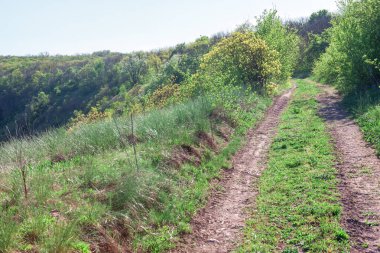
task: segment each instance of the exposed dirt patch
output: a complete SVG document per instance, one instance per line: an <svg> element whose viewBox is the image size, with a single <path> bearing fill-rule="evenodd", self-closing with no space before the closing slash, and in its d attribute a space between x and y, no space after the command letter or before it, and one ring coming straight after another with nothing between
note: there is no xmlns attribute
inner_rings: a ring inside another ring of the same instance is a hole
<svg viewBox="0 0 380 253"><path fill-rule="evenodd" d="M201 157L202 159L201 153L195 148L189 145L182 145L175 148L169 160L169 163L173 165L174 167L179 168L180 168L182 164L189 163L199 166L201 162Z"/></svg>
<svg viewBox="0 0 380 253"><path fill-rule="evenodd" d="M294 89L291 90L277 98L264 119L256 128L249 131L246 145L237 153L233 159L233 168L224 171L218 184L224 188L223 191L215 191L211 193L207 204L192 220L191 225L193 233L184 236L176 249L170 252L205 252L209 253L214 252L230 252L241 242L242 230L249 215L246 207L253 207L255 198L259 191L255 186L262 171L265 167L266 157L272 140L276 132L279 121L279 117L281 113L287 105Z"/></svg>
<svg viewBox="0 0 380 253"><path fill-rule="evenodd" d="M52 164L66 161L68 159L62 154L56 154L52 157L51 162Z"/></svg>
<svg viewBox="0 0 380 253"><path fill-rule="evenodd" d="M221 108L217 108L213 110L211 114L211 119L217 121L221 122L225 122L228 125L234 128L235 124L227 115L225 111Z"/></svg>
<svg viewBox="0 0 380 253"><path fill-rule="evenodd" d="M349 234L352 247L351 252L355 253L374 252L380 252L380 229L379 225L380 221L380 160L377 158L375 150L367 143L363 139L362 133L359 128L344 109L341 104L341 98L333 88L328 86L320 85L324 92L317 98L321 105L320 114L325 120L334 142L338 158L337 167L339 171L340 182L339 187L344 208L342 219L342 224Z"/></svg>
<svg viewBox="0 0 380 253"><path fill-rule="evenodd" d="M234 132L234 129L227 124L225 123L224 123L219 126L216 127L216 134L221 137L224 141L228 142L229 141L231 136Z"/></svg>
<svg viewBox="0 0 380 253"><path fill-rule="evenodd" d="M196 135L199 140L199 143L204 146L208 147L215 151L217 151L218 147L217 143L215 141L214 137L209 135L208 133L201 131L196 134Z"/></svg>
<svg viewBox="0 0 380 253"><path fill-rule="evenodd" d="M130 134L127 136L127 140L130 145L135 145L141 142L141 141L136 135Z"/></svg>

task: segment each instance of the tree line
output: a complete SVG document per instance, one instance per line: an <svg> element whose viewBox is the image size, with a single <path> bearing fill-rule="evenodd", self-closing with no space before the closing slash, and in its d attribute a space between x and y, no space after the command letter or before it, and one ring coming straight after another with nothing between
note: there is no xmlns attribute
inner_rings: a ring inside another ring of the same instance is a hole
<svg viewBox="0 0 380 253"><path fill-rule="evenodd" d="M313 72L316 78L320 81L336 85L340 91L346 93L358 90L378 89L380 82L380 43L380 1L376 0L364 0L360 1L340 1L339 8L340 15L332 21L333 26L328 31L328 47L326 51L316 63Z"/></svg>
<svg viewBox="0 0 380 253"><path fill-rule="evenodd" d="M275 10L264 11L257 19L256 25L247 23L240 26L233 32L216 34L210 37L203 36L191 43L182 43L173 47L145 52L134 52L126 54L102 51L87 55L65 56L51 56L44 54L37 56L18 57L14 56L0 56L0 139L5 139L7 135L24 134L34 134L46 129L61 126L73 119L83 119L88 115L93 116L122 114L131 103L137 104L140 109L163 106L175 101L177 96L187 98L200 89L198 84L202 82L204 87L219 87L221 83L249 87L257 90L267 88L276 89L278 85L294 74L309 74L312 68L312 64L324 51L327 46L326 37L326 29L330 27L333 15L325 10L314 13L308 18L286 21L280 19ZM235 49L239 50L239 55L234 55ZM217 71L218 78L214 78Z"/></svg>

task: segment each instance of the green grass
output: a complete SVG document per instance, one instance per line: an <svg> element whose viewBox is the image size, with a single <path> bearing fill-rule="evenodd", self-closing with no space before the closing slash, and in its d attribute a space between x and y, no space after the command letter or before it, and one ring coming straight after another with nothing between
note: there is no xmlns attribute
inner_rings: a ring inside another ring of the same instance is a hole
<svg viewBox="0 0 380 253"><path fill-rule="evenodd" d="M45 252L65 252L69 251L86 252L93 250L105 251L125 245L130 249L152 252L161 252L174 246L180 234L190 230L189 222L192 216L204 203L209 187L209 180L218 176L222 168L229 167L229 159L240 146L245 131L262 117L265 110L270 103L270 99L251 94L244 97L238 97L239 104L244 108L236 112L225 112L223 108L216 110L222 115L209 117L215 109L205 98L140 115L136 117L135 127L138 140L137 149L139 170L135 165L132 146L122 146L120 134L127 137L130 133L130 123L128 118L118 118L116 125L113 120L101 121L79 127L71 131L63 129L54 130L40 136L16 140L3 144L0 148L0 163L3 170L0 175L0 252L28 251ZM181 146L190 147L201 155L200 166L190 161L198 159L195 154L189 156L188 160L176 166L170 161ZM28 199L23 196L21 175L17 167L17 153L20 149L27 168ZM210 124L212 120L213 135L220 150L214 150L200 141L197 134L202 132L211 137ZM219 136L218 130L222 128L228 128L235 131L228 142ZM50 162L56 156L65 157L61 162ZM234 121L232 125L228 119L230 113L234 113Z"/></svg>
<svg viewBox="0 0 380 253"><path fill-rule="evenodd" d="M269 156L268 166L261 176L259 184L259 195L257 199L257 209L252 213L252 217L247 223L245 230L245 237L243 245L239 248L238 252L301 252L349 252L348 234L341 228L339 221L342 209L339 199L337 187L336 170L333 166L334 164L333 147L323 121L317 116L318 104L315 98L319 91L316 86L303 80L297 80L298 87L288 108L282 116L279 131L272 144Z"/></svg>
<svg viewBox="0 0 380 253"><path fill-rule="evenodd" d="M30 164L37 164L45 160L52 160L57 156L69 158L81 155L89 155L100 154L109 150L121 148L120 134L125 137L129 135L131 130L131 123L129 117L121 117L114 120L110 119L80 126L71 131L67 131L63 128L49 131L39 136L17 139L1 144L0 149L0 171L15 167L16 151L21 148L23 152L23 158ZM203 130L209 127L207 118L213 108L207 100L200 98L196 100L186 103L136 116L134 122L137 134L142 141L168 141L175 142L184 137L184 133L190 136L194 130ZM181 127L177 132L171 130L177 127Z"/></svg>

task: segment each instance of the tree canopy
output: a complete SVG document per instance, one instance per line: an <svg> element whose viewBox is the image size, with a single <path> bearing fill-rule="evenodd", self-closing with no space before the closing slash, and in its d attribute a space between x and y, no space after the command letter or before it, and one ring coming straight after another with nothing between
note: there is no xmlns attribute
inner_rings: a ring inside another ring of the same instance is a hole
<svg viewBox="0 0 380 253"><path fill-rule="evenodd" d="M380 56L380 49L379 45L380 37L380 31L379 27L380 21L380 2L376 0L364 0L360 1L350 1L346 2L342 1L340 7L341 16L334 20L330 33L330 43L325 54L324 53L316 64L314 71L315 76L321 81L336 84L341 91L349 91L358 88L365 89L372 86L378 86L380 83L380 66L379 62Z"/></svg>

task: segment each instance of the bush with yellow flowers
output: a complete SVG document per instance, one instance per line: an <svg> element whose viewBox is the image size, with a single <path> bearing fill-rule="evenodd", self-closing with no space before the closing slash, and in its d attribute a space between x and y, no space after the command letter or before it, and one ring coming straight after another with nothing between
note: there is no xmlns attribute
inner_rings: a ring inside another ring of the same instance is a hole
<svg viewBox="0 0 380 253"><path fill-rule="evenodd" d="M147 109L156 108L161 108L171 103L176 102L175 100L178 100L179 92L179 85L177 84L169 84L171 85L166 85L159 88L152 93L148 98L148 100L146 106Z"/></svg>
<svg viewBox="0 0 380 253"><path fill-rule="evenodd" d="M90 111L86 114L80 111L76 111L74 112L74 116L71 120L69 124L69 130L71 130L83 124L87 124L90 123L103 119L111 117L111 114L107 112L103 112L99 111L96 107L91 107Z"/></svg>
<svg viewBox="0 0 380 253"><path fill-rule="evenodd" d="M277 83L271 82L269 83L265 86L265 90L266 94L272 96L278 94L279 89L279 85Z"/></svg>
<svg viewBox="0 0 380 253"><path fill-rule="evenodd" d="M246 87L250 87L254 90L262 90L268 82L277 78L280 74L281 66L278 52L269 48L265 41L261 39L252 32L241 33L236 31L229 37L222 40L208 53L203 58L200 67L200 72L201 80L205 85L213 86L213 81L216 77L225 84L229 84Z"/></svg>

